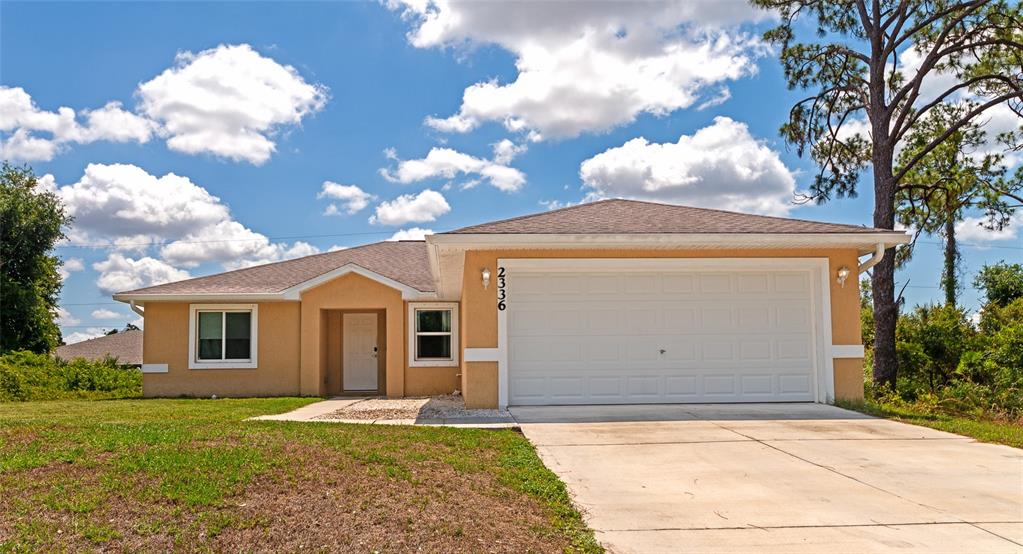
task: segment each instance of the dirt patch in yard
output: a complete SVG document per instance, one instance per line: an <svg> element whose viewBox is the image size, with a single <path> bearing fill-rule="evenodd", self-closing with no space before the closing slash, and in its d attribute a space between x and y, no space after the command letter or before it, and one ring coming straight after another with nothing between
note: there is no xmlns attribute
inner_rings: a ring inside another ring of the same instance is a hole
<svg viewBox="0 0 1023 554"><path fill-rule="evenodd" d="M561 552L567 545L563 538L552 532L540 506L524 495L510 494L487 473L460 473L447 464L431 462L422 464L408 475L397 478L376 472L371 464L341 464L328 452L307 447L299 455L303 461L301 473L268 475L254 482L238 500L240 519L254 523L224 530L213 542L215 550L237 551L250 549L254 545L265 551L430 552Z"/></svg>

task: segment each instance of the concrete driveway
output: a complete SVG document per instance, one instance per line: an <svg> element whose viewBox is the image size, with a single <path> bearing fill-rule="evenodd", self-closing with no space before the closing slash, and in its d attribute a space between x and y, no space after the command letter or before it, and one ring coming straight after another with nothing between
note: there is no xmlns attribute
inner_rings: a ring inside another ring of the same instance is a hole
<svg viewBox="0 0 1023 554"><path fill-rule="evenodd" d="M1023 552L1023 451L1009 447L979 443L966 437L870 417L826 405L808 404L629 406L512 408L511 412L544 461L566 483L600 542L615 553L677 552L971 552Z"/></svg>

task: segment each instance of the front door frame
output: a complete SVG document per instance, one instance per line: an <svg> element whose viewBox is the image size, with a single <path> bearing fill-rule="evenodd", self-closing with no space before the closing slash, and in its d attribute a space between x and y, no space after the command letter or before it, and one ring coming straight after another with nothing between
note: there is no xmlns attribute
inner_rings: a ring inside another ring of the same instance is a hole
<svg viewBox="0 0 1023 554"><path fill-rule="evenodd" d="M386 394L386 378L387 356L386 340L387 334L386 309L343 309L338 311L341 323L338 332L340 336L337 339L340 345L339 364L337 368L340 396L381 396ZM377 390L346 390L344 380L344 315L349 314L361 314L377 314L377 346L378 350L377 367Z"/></svg>

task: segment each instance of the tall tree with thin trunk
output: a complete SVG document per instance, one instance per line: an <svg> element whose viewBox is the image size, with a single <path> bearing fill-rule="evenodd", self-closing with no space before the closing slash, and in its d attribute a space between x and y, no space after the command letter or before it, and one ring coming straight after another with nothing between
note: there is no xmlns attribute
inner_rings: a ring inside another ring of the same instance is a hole
<svg viewBox="0 0 1023 554"><path fill-rule="evenodd" d="M861 174L870 168L874 197L873 226L894 230L898 194L908 173L947 138L994 107L1004 104L1023 114L1023 19L1019 5L997 0L752 0L753 5L774 10L780 17L779 25L765 33L765 39L780 47L780 58L789 88L808 91L808 95L794 104L780 134L802 154L808 152L820 168L806 194L807 200L822 203L835 198L856 196ZM875 313L874 380L877 385L894 387L896 378L895 331L898 308L894 284L895 264L894 247L889 249L883 261L875 266L871 275ZM961 101L965 96L977 103L896 169L896 151L913 129L936 107ZM795 40L800 33L812 36L806 43Z"/></svg>
<svg viewBox="0 0 1023 554"><path fill-rule="evenodd" d="M1002 153L989 151L988 137L979 122L970 122L961 127L923 157L906 173L898 189L896 221L902 226L913 229L919 234L937 235L942 238L944 259L941 283L946 305L955 306L961 289L960 247L957 237L957 226L972 212L983 212L978 225L992 231L1002 230L1008 224L1015 210L1023 205L1023 180L1020 175L1008 177ZM975 106L970 102L936 106L908 135L902 150L897 156L896 171L911 160L936 137L944 135L948 128ZM909 257L913 248L904 250L905 259Z"/></svg>

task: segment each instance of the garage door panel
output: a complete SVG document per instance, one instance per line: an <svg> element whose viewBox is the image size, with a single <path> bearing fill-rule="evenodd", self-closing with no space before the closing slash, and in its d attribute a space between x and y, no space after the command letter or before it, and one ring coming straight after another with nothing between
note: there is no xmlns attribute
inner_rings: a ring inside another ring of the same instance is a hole
<svg viewBox="0 0 1023 554"><path fill-rule="evenodd" d="M683 271L628 274L592 273L510 273L507 278L508 298L507 320L509 400L511 404L562 404L659 402L809 401L814 398L816 360L811 279L809 271L757 271L749 272Z"/></svg>
<svg viewBox="0 0 1023 554"><path fill-rule="evenodd" d="M698 280L699 292L703 294L728 293L732 293L732 274L726 273L706 273L698 275Z"/></svg>
<svg viewBox="0 0 1023 554"><path fill-rule="evenodd" d="M675 275L667 274L662 277L662 292L674 294L685 293L692 293L696 292L696 277L693 275Z"/></svg>
<svg viewBox="0 0 1023 554"><path fill-rule="evenodd" d="M598 399L610 399L623 397L623 382L624 378L619 376L611 377L591 377L588 383L589 387L589 396Z"/></svg>
<svg viewBox="0 0 1023 554"><path fill-rule="evenodd" d="M762 274L746 274L736 276L736 292L739 294L755 294L759 295L769 292L770 284L770 278L769 274L764 273Z"/></svg>
<svg viewBox="0 0 1023 554"><path fill-rule="evenodd" d="M781 293L808 293L811 288L809 275L805 272L794 272L786 273L780 272L774 274L774 292Z"/></svg>

